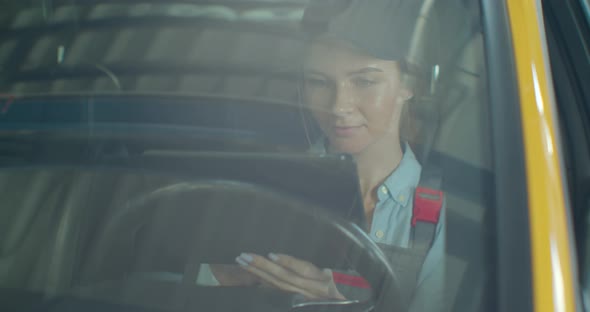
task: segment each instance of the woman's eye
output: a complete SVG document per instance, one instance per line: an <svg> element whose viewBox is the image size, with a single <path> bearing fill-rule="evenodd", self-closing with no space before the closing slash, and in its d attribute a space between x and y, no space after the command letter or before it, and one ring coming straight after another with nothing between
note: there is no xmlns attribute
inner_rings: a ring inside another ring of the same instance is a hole
<svg viewBox="0 0 590 312"><path fill-rule="evenodd" d="M354 78L353 81L354 85L358 86L359 87L369 87L376 84L377 82L374 80L369 79L365 78Z"/></svg>

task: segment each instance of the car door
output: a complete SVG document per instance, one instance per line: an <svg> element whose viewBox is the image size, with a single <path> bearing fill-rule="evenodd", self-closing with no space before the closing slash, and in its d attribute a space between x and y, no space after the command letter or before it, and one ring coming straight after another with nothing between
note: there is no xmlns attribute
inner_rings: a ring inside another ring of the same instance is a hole
<svg viewBox="0 0 590 312"><path fill-rule="evenodd" d="M568 189L563 170L563 151L560 139L560 122L557 117L556 106L563 104L555 99L552 73L547 52L546 31L543 13L550 11L545 2L537 1L483 1L484 31L486 35L486 51L494 142L495 188L495 223L497 247L495 256L498 264L495 276L495 303L497 311L573 311L580 307L577 298L575 255L570 225Z"/></svg>

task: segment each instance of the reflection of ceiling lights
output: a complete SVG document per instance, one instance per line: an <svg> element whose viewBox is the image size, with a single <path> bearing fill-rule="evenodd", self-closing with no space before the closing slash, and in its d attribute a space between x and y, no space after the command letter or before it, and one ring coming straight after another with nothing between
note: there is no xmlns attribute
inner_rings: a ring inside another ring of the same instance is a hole
<svg viewBox="0 0 590 312"><path fill-rule="evenodd" d="M123 0L119 2L108 2L82 5L78 4L66 4L55 7L51 10L51 16L45 16L45 10L38 6L22 7L12 15L17 18L11 22L13 27L24 27L35 24L41 21L53 23L74 22L78 21L82 18L89 20L96 20L120 17L169 17L192 18L205 18L229 21L258 21L295 22L301 19L306 1L282 1L278 0L256 1L251 2L252 5L240 5L233 1L229 1L225 4L199 4L186 2L169 4L152 0L152 3L148 0L144 3L127 3ZM90 12L85 16L81 14L82 10ZM243 4L251 4L247 1L237 1ZM291 5L284 5L286 3Z"/></svg>
<svg viewBox="0 0 590 312"><path fill-rule="evenodd" d="M303 13L303 8L279 8L273 7L245 9L239 10L227 6L215 5L202 5L180 4L172 5L153 5L151 9L144 11L143 15L161 15L170 16L193 17L199 17L216 18L230 20L275 20L279 21L292 20L300 20ZM130 13L134 16L140 16L143 14L137 14L133 8L130 8Z"/></svg>
<svg viewBox="0 0 590 312"><path fill-rule="evenodd" d="M295 10L291 10L287 11L283 10L254 10L243 12L240 17L244 20L250 20L254 21L258 20L297 21L301 20L303 16L303 9L299 9Z"/></svg>

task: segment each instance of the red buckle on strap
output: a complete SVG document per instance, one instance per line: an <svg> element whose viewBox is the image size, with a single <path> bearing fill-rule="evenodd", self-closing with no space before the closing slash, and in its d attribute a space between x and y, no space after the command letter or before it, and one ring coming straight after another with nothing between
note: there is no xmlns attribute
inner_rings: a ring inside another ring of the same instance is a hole
<svg viewBox="0 0 590 312"><path fill-rule="evenodd" d="M418 221L423 222L427 222L431 223L436 224L438 223L443 203L443 192L439 190L422 187L417 187L415 191L412 222L412 226L415 226Z"/></svg>
<svg viewBox="0 0 590 312"><path fill-rule="evenodd" d="M336 284L340 284L359 288L370 288L370 284L363 278L359 276L350 275L332 271L334 281Z"/></svg>

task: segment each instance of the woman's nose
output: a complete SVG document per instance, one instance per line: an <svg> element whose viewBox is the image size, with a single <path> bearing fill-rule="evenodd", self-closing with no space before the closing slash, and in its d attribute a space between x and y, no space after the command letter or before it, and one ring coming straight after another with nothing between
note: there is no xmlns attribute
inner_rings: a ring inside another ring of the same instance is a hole
<svg viewBox="0 0 590 312"><path fill-rule="evenodd" d="M331 108L331 113L337 116L345 115L349 114L353 112L355 107L355 100L350 91L349 86L345 85L340 85L337 89L334 95L333 104Z"/></svg>

